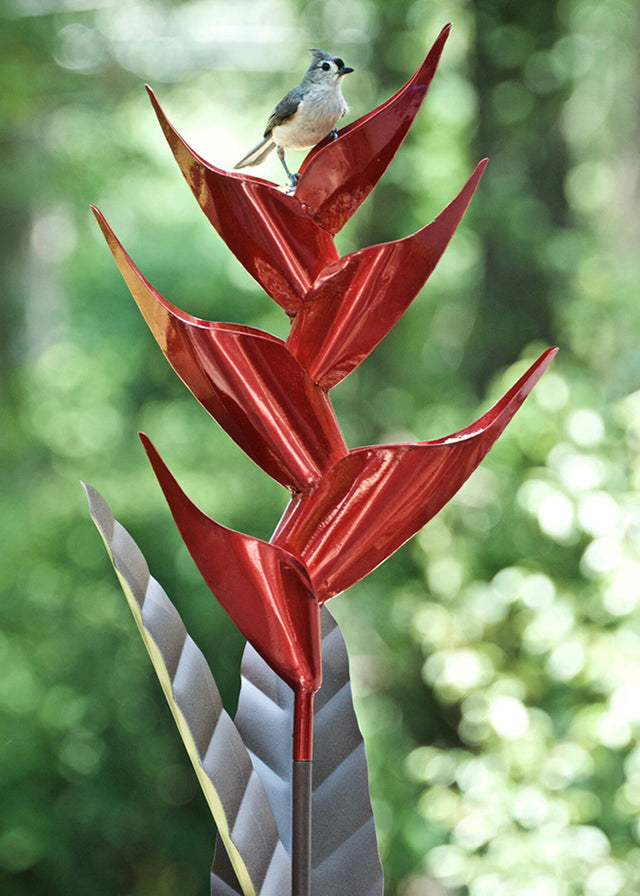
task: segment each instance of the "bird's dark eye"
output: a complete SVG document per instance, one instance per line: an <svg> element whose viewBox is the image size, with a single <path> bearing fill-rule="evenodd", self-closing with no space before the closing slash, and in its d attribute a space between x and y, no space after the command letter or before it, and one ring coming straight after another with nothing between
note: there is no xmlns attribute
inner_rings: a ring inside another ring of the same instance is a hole
<svg viewBox="0 0 640 896"><path fill-rule="evenodd" d="M322 65L322 69L327 72L330 68L330 64L328 62L324 62Z"/></svg>

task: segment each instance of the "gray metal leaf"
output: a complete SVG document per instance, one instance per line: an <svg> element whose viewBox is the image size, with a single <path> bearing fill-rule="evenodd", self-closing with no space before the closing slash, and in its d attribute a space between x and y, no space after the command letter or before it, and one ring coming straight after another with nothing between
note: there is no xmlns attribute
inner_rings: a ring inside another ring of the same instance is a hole
<svg viewBox="0 0 640 896"><path fill-rule="evenodd" d="M383 879L369 794L366 757L352 702L347 651L338 625L325 606L322 611L323 685L315 700L314 732L312 896L383 896ZM275 814L281 839L290 854L291 847L291 748L293 699L289 689L248 644L242 660L242 684L235 722L264 786ZM211 896L237 896L241 890L221 841L219 839L212 871ZM288 890L264 891L264 896L283 896Z"/></svg>
<svg viewBox="0 0 640 896"><path fill-rule="evenodd" d="M279 836L276 821L266 793L236 726L222 706L218 690L205 658L188 634L179 614L158 582L151 577L145 559L131 536L113 517L107 504L95 489L85 485L91 515L104 540L115 570L155 669L217 826L219 839L224 844L227 873L233 874L237 889L226 892L246 896L284 895L290 892L291 861Z"/></svg>

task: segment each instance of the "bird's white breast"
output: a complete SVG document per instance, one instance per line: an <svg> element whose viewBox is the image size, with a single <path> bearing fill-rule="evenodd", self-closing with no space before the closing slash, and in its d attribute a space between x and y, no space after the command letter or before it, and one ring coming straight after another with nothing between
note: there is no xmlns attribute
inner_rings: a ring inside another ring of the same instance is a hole
<svg viewBox="0 0 640 896"><path fill-rule="evenodd" d="M347 107L339 85L328 90L324 88L309 91L300 103L294 116L282 124L274 127L272 134L275 143L285 149L307 150L314 146L332 131L340 117L345 114Z"/></svg>

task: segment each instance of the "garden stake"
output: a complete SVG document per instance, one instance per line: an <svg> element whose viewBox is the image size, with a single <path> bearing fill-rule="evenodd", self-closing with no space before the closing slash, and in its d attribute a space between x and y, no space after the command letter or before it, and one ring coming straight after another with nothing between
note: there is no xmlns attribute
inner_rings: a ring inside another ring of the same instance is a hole
<svg viewBox="0 0 640 896"><path fill-rule="evenodd" d="M86 487L92 515L103 537L159 677L219 830L211 884L211 896L382 896L383 883L370 806L362 741L352 712L346 656L337 625L323 605L374 569L432 518L466 481L508 424L557 351L547 349L494 406L468 427L437 440L347 448L328 392L363 361L402 316L434 270L480 182L487 160L482 160L458 194L434 221L410 236L339 257L333 239L377 183L401 145L423 102L451 28L445 27L414 76L392 98L317 145L304 160L294 192L257 177L216 168L193 151L168 120L151 88L148 93L172 153L207 218L241 263L292 321L287 341L250 326L197 319L164 298L140 272L97 208L93 210L112 254L146 322L171 366L205 409L261 469L290 491L289 503L269 542L229 529L207 516L186 496L146 434L140 437L182 538L214 596L247 639L241 696L235 724L222 708L212 674L168 597L152 577L138 548L94 489ZM294 747L285 772L280 766L281 742ZM317 795L314 789L314 696L315 700Z"/></svg>

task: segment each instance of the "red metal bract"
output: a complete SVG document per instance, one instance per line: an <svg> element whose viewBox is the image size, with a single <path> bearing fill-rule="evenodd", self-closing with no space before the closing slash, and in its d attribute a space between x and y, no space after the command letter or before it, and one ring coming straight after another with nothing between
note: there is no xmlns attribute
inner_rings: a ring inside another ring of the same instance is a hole
<svg viewBox="0 0 640 896"><path fill-rule="evenodd" d="M405 137L418 112L434 74L450 29L446 25L417 73L391 98L374 110L341 130L337 139L322 143L309 154L301 167L301 177L293 195L274 184L251 175L225 171L210 164L195 152L170 123L151 88L147 89L164 134L181 170L206 216L234 254L271 297L291 315L295 314L301 300L324 267L338 258L331 235L339 231L369 194L388 166Z"/></svg>
<svg viewBox="0 0 640 896"><path fill-rule="evenodd" d="M151 89L147 88L160 123L180 168L206 216L237 258L268 294L291 316L297 312L301 300L323 268L337 259L338 255L332 236L315 222L296 198L284 192L274 184L249 175L224 171L206 162L192 150L169 122Z"/></svg>
<svg viewBox="0 0 640 896"><path fill-rule="evenodd" d="M409 306L434 269L459 223L486 168L487 160L482 160L460 193L433 222L414 234L403 239L359 250L326 267L309 290L293 323L286 345L307 369L314 380L327 390L331 388L352 371L375 347L392 328Z"/></svg>
<svg viewBox="0 0 640 896"><path fill-rule="evenodd" d="M204 407L247 454L274 479L294 491L306 489L348 451L328 398L278 338L262 331L238 325L205 321L186 314L163 298L145 279L125 251L98 210L93 209L122 275L161 349L177 373Z"/></svg>
<svg viewBox="0 0 640 896"><path fill-rule="evenodd" d="M321 642L318 604L305 569L297 559L280 547L237 532L220 525L200 511L184 494L146 435L139 434L184 541L203 577L229 616L270 666L297 692L316 692L321 685Z"/></svg>
<svg viewBox="0 0 640 896"><path fill-rule="evenodd" d="M402 143L421 106L436 70L451 27L449 23L444 27L424 61L412 78L390 99L359 119L341 129L337 140L325 141L310 152L300 167L301 177L295 192L296 198L308 207L316 221L334 235L343 227L378 182Z"/></svg>
<svg viewBox="0 0 640 896"><path fill-rule="evenodd" d="M471 425L452 435L430 442L375 446L353 450L336 464L308 494L293 498L271 540L296 556L304 563L320 603L349 587L370 572L427 523L454 495L482 460L529 393L556 353L557 349L548 349L498 403Z"/></svg>

